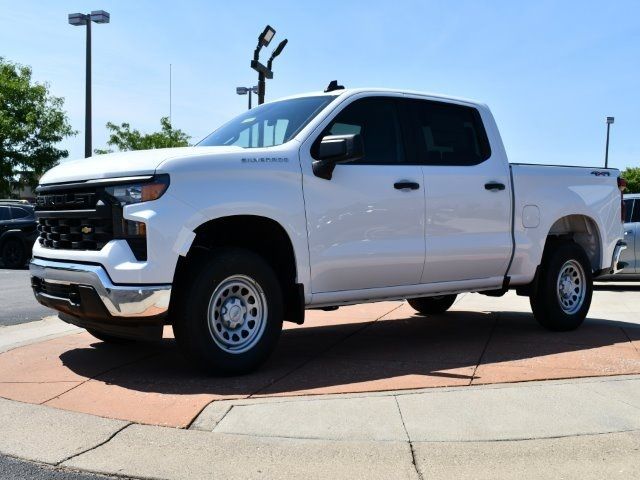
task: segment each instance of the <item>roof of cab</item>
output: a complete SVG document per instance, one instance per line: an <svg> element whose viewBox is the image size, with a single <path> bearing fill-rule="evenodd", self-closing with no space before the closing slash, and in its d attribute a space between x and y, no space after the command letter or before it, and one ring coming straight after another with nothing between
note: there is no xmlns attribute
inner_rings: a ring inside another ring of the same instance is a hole
<svg viewBox="0 0 640 480"><path fill-rule="evenodd" d="M349 96L360 93L387 93L404 94L422 96L428 98L459 102L467 104L486 107L486 104L470 99L435 93L399 89L377 88L345 88L343 89L335 90L328 92L320 91L316 91L298 94L280 98L274 101L286 100L296 98L315 96Z"/></svg>

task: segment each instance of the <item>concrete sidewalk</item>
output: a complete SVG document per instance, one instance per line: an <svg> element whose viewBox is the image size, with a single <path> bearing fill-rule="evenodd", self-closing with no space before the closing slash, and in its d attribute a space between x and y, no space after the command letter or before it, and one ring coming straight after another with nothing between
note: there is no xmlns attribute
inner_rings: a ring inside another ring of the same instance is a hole
<svg viewBox="0 0 640 480"><path fill-rule="evenodd" d="M523 478L640 479L640 376L632 376L477 387L296 398L276 398L218 402L207 407L188 430L144 425L0 399L0 453L63 467L131 477L179 479L208 478L315 478L340 479Z"/></svg>

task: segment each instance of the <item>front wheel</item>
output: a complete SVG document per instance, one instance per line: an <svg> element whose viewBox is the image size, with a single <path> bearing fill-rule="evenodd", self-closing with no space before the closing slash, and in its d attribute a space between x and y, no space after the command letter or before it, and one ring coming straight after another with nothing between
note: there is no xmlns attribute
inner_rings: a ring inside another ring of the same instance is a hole
<svg viewBox="0 0 640 480"><path fill-rule="evenodd" d="M453 294L454 295L446 295L416 298L408 300L409 305L415 309L415 310L424 315L433 314L440 314L445 312L452 306L456 299L457 295Z"/></svg>
<svg viewBox="0 0 640 480"><path fill-rule="evenodd" d="M575 329L582 324L589 310L593 291L593 282L591 269L589 261L583 249L572 241L549 245L546 249L540 269L537 284L532 290L530 297L530 303L536 320L547 329L555 331L567 331Z"/></svg>
<svg viewBox="0 0 640 480"><path fill-rule="evenodd" d="M183 354L198 367L212 374L231 375L248 373L260 366L275 349L282 329L283 313L283 300L280 284L274 271L264 259L250 251L238 249L221 249L214 252L211 259L194 272L194 280L187 288L179 302L179 314L174 323L174 334Z"/></svg>

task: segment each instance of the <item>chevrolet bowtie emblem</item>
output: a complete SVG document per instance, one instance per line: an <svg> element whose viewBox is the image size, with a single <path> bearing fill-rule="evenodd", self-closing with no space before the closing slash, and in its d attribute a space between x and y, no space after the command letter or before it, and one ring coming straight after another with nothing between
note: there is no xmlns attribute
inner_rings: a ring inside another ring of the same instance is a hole
<svg viewBox="0 0 640 480"><path fill-rule="evenodd" d="M88 226L83 226L81 230L83 234L88 234L92 232L92 228Z"/></svg>

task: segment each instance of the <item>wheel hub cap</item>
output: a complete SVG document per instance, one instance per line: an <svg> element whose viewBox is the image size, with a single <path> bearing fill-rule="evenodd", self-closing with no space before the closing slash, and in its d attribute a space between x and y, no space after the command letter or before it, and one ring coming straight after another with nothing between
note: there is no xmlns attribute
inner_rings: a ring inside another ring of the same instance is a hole
<svg viewBox="0 0 640 480"><path fill-rule="evenodd" d="M239 298L234 297L226 300L223 304L221 310L221 314L222 320L226 327L230 329L235 329L244 324L245 316L247 309Z"/></svg>
<svg viewBox="0 0 640 480"><path fill-rule="evenodd" d="M582 307L585 297L586 288L585 281L585 274L581 264L575 260L568 260L561 268L558 276L557 285L557 296L561 309L567 314L574 314Z"/></svg>
<svg viewBox="0 0 640 480"><path fill-rule="evenodd" d="M216 344L227 353L243 353L255 346L262 336L265 330L267 315L267 305L266 298L259 284L249 277L244 275L234 275L221 282L211 295L208 310L208 324L211 335Z"/></svg>

